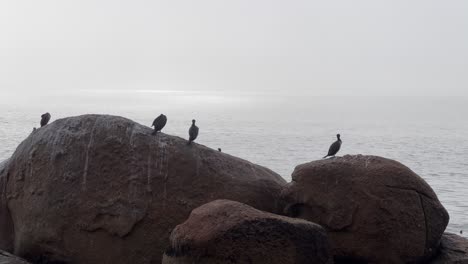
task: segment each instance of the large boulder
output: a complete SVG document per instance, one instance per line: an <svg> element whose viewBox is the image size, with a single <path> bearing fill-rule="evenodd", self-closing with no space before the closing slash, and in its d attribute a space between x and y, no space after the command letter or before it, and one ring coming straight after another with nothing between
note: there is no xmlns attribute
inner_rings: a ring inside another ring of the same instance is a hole
<svg viewBox="0 0 468 264"><path fill-rule="evenodd" d="M435 259L430 262L430 264L468 264L468 239L462 237L455 234L448 233L444 233L441 240L440 251Z"/></svg>
<svg viewBox="0 0 468 264"><path fill-rule="evenodd" d="M381 263L416 263L428 259L436 253L439 245L440 238L448 223L449 216L432 189L424 180L408 168L400 163L392 160L374 156L346 155L347 156L315 161L297 166L292 175L292 181L283 189L282 196L287 202L286 211L289 215L313 221L323 226L329 233L336 262L347 261Z"/></svg>
<svg viewBox="0 0 468 264"><path fill-rule="evenodd" d="M229 263L246 264L286 264L333 263L333 258L331 254L328 238L324 229L318 225L307 221L277 215L261 211L241 203L225 200L216 200L193 210L188 220L174 229L170 237L171 244L163 259L163 264L190 264L194 263L205 264Z"/></svg>
<svg viewBox="0 0 468 264"><path fill-rule="evenodd" d="M14 253L33 261L41 259L51 262L82 263L159 263L168 244L170 231L189 216L192 209L215 199L229 199L242 202L265 211L276 212L279 207L276 203L278 194L285 182L279 175L268 169L197 144L187 145L187 140L162 133L152 136L152 129L121 117L97 115L86 115L58 120L36 130L19 145L0 177L6 177L0 189L2 197L6 197L8 210L14 225Z"/></svg>

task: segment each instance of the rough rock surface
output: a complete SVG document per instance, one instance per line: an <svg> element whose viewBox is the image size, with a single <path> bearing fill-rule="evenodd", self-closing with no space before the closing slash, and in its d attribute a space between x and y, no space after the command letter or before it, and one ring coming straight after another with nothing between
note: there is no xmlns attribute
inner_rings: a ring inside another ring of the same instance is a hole
<svg viewBox="0 0 468 264"><path fill-rule="evenodd" d="M97 115L86 115L58 120L36 130L19 145L1 176L3 183L0 196L6 199L8 211L14 224L14 253L31 261L40 260L74 263L159 263L165 250L169 244L169 232L178 224L186 220L192 209L215 199L229 199L239 201L266 211L276 212L279 206L275 203L281 189L285 182L280 176L268 169L197 144L187 145L187 140L162 133L152 136L152 129L121 117ZM1 237L0 244L4 245L9 243Z"/></svg>
<svg viewBox="0 0 468 264"><path fill-rule="evenodd" d="M0 221L0 248L9 252L13 252L13 225L10 213L9 212L7 204L6 191L6 183L7 175L8 174L4 173L6 168L8 164L9 159L0 162Z"/></svg>
<svg viewBox="0 0 468 264"><path fill-rule="evenodd" d="M311 222L277 215L260 211L241 203L225 200L216 200L193 210L188 220L174 229L170 238L171 246L166 252L163 259L163 264L189 264L193 263L206 264L224 263L253 264L290 264L329 263L333 262L328 239L326 232L322 227Z"/></svg>
<svg viewBox="0 0 468 264"><path fill-rule="evenodd" d="M429 263L431 264L468 264L468 239L462 237L455 234L448 233L444 233L441 240L440 251L437 256L434 260Z"/></svg>
<svg viewBox="0 0 468 264"><path fill-rule="evenodd" d="M448 214L429 185L420 177L399 162L375 156L347 156L315 161L297 166L292 175L292 182L285 187L281 195L287 202L286 211L288 215L305 219L319 224L328 230L336 262L347 261L381 263L403 263L424 261L432 256L438 249L440 238L449 220Z"/></svg>
<svg viewBox="0 0 468 264"><path fill-rule="evenodd" d="M30 262L26 262L26 261L15 256L7 252L0 250L0 264L27 264Z"/></svg>

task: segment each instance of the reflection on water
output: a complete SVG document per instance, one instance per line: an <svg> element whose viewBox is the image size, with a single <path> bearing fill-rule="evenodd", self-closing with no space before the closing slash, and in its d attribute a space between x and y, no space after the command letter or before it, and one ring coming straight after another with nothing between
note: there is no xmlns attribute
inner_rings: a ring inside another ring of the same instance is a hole
<svg viewBox="0 0 468 264"><path fill-rule="evenodd" d="M342 135L343 144L339 155L350 154L366 154L383 156L402 162L429 182L450 214L451 219L448 230L457 233L461 230L468 234L468 195L465 189L468 184L468 142L465 136L468 129L468 122L462 113L468 113L468 98L391 97L387 98L363 97L312 97L288 95L248 94L228 94L217 92L150 92L142 90L136 92L127 91L113 92L104 91L67 93L10 99L1 101L0 132L0 160L9 157L16 147L31 131L33 127L38 127L41 113L50 112L53 120L68 116L90 113L99 113L125 116L149 127L154 118L161 113L168 115L168 122L163 132L186 138L191 119L195 118L201 130L197 142L233 155L241 157L272 169L288 180L296 165L323 157L338 132Z"/></svg>

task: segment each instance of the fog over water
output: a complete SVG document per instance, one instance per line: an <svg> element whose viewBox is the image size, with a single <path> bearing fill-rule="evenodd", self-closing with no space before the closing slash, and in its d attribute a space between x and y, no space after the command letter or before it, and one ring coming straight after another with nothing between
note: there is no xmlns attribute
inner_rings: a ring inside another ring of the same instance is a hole
<svg viewBox="0 0 468 264"><path fill-rule="evenodd" d="M319 95L439 95L468 95L466 88L468 84L468 1L462 0L395 0L391 1L357 0L316 1L246 0L228 1L208 0L194 1L188 0L162 1L134 0L85 0L77 1L47 0L39 1L27 0L15 1L0 1L0 91L21 91L25 93L70 89L148 90L192 91L203 90L219 91L270 92Z"/></svg>
<svg viewBox="0 0 468 264"><path fill-rule="evenodd" d="M353 154L378 155L400 161L428 181L450 213L449 231L468 230L468 152L468 141L466 137L468 122L465 116L468 111L468 97L323 97L288 95L273 95L266 93L228 93L224 92L180 91L87 91L81 90L53 95L16 97L1 101L0 132L0 159L8 158L20 142L29 135L33 127L39 127L40 114L49 111L52 115L52 121L64 117L91 113L120 115L150 127L154 118L161 113L167 114L168 123L162 132L185 138L192 119L196 118L200 132L197 142L214 149L221 148L225 152L267 167L277 172L289 181L295 165L322 158L338 132L342 135L343 145L338 155Z"/></svg>

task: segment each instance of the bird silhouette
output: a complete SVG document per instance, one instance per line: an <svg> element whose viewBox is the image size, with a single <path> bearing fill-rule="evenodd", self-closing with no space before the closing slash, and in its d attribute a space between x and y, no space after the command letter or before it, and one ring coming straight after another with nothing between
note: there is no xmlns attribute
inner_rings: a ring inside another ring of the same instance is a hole
<svg viewBox="0 0 468 264"><path fill-rule="evenodd" d="M188 144L192 144L190 143L193 142L197 137L199 132L199 128L195 125L196 120L193 119L192 122L192 124L189 130L189 140Z"/></svg>
<svg viewBox="0 0 468 264"><path fill-rule="evenodd" d="M166 124L167 122L167 118L164 114L160 114L156 119L154 119L152 126L154 126L154 130L153 135L162 130Z"/></svg>
<svg viewBox="0 0 468 264"><path fill-rule="evenodd" d="M333 142L330 147L327 155L322 158L325 158L330 156L334 156L333 157L337 154L341 147L342 142L340 138L340 134L337 134L337 141Z"/></svg>
<svg viewBox="0 0 468 264"><path fill-rule="evenodd" d="M40 123L41 127L46 126L49 121L51 117L50 113L47 112L47 113L41 115L41 119Z"/></svg>

